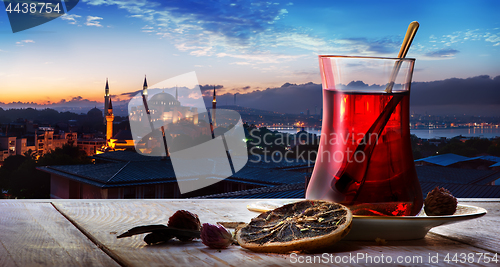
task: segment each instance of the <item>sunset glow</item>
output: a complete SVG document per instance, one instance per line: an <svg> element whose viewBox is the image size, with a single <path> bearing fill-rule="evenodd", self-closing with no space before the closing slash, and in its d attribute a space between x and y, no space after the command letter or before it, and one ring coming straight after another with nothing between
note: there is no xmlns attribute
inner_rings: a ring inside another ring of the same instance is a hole
<svg viewBox="0 0 500 267"><path fill-rule="evenodd" d="M320 83L317 54L328 54L396 57L409 21L418 20L421 26L407 57L417 59L414 82L438 81L453 78L468 78L487 74L492 78L500 75L500 23L497 12L500 3L496 1L420 1L407 8L397 1L358 1L342 3L329 1L277 1L273 2L239 1L181 1L83 0L67 14L37 27L13 34L6 13L0 11L0 75L2 91L0 102L4 104L15 102L31 102L50 105L56 103L85 100L91 104L102 103L105 83L107 77L113 101L126 101L132 93L142 88L145 73L151 85L182 74L195 71L201 85L219 85L218 95L254 92L279 87L286 83L295 84ZM397 16L401 9L405 9L405 16Z"/></svg>

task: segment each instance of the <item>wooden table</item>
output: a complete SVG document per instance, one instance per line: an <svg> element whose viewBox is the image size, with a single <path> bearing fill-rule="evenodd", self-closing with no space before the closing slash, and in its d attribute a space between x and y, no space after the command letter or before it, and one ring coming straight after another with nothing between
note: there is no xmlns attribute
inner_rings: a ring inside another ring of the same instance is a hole
<svg viewBox="0 0 500 267"><path fill-rule="evenodd" d="M394 266L403 265L425 265L430 266L445 265L445 255L449 254L450 265L500 266L494 262L484 263L484 257L479 260L479 255L487 253L490 257L500 253L500 199L486 200L460 199L459 203L483 207L488 210L488 214L480 218L450 225L433 228L424 239L409 241L389 241L384 245L363 241L341 241L323 254L278 254L254 253L235 245L220 251L208 248L199 241L183 243L171 240L168 244L149 246L142 241L144 234L118 240L116 236L135 226L147 224L166 224L169 218L176 210L185 209L198 214L201 222L234 221L249 222L257 213L246 210L246 205L258 200L198 200L156 199L154 200L0 200L0 266L191 266L310 266L307 260L321 259L320 266L331 265L347 266L372 265L377 261L392 259ZM475 263L460 263L462 253L470 257ZM366 261L368 256L372 258L372 263ZM402 264L395 264L397 260L403 260ZM453 261L453 255L457 255L456 262ZM335 260L344 262L335 265Z"/></svg>

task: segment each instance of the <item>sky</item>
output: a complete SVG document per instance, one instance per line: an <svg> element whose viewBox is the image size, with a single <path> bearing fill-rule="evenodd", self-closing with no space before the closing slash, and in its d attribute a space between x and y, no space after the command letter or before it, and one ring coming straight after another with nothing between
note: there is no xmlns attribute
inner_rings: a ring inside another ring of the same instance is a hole
<svg viewBox="0 0 500 267"><path fill-rule="evenodd" d="M461 113L461 107L468 107L467 112L472 113L485 101L489 101L480 114L500 114L500 103L491 99L499 95L500 55L500 1L425 0L421 1L335 1L331 0L285 1L136 0L82 0L67 14L41 25L24 31L12 33L6 11L0 11L0 102L8 107L8 103L16 102L20 105L33 102L42 105L102 105L105 83L108 78L113 100L126 103L132 93L141 89L145 74L150 86L173 77L195 71L201 88L214 88L207 85L217 85L218 94L229 104L237 93L237 104L279 111L285 110L297 113L321 104L321 96L312 98L306 88L317 88L321 82L317 56L321 54L396 57L408 25L412 21L419 21L420 27L407 56L416 59L412 90L414 106L422 108L451 105ZM310 101L300 101L303 94L310 97ZM284 101L271 101L273 95ZM463 97L457 96L457 83L461 93ZM486 84L486 88L476 89Z"/></svg>

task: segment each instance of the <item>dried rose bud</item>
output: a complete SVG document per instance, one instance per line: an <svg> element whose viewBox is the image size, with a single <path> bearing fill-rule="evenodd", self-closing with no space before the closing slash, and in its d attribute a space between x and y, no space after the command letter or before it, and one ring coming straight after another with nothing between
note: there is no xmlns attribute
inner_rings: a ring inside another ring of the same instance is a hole
<svg viewBox="0 0 500 267"><path fill-rule="evenodd" d="M457 199L447 190L443 188L436 187L436 188L429 192L424 202L424 209L426 214L430 216L451 215L455 213L457 206Z"/></svg>
<svg viewBox="0 0 500 267"><path fill-rule="evenodd" d="M204 223L201 229L201 235L202 243L211 248L220 249L228 247L233 241L232 234L223 226L219 224L213 225L208 223Z"/></svg>
<svg viewBox="0 0 500 267"><path fill-rule="evenodd" d="M166 242L173 238L173 236L167 233L165 233L160 231L158 232L154 232L150 233L144 237L144 241L149 245L152 245L160 243Z"/></svg>
<svg viewBox="0 0 500 267"><path fill-rule="evenodd" d="M180 229L193 230L199 231L201 227L201 224L197 215L185 210L179 210L173 214L169 219L168 223L168 227L176 228ZM189 241L194 239L191 237L176 237L181 241Z"/></svg>

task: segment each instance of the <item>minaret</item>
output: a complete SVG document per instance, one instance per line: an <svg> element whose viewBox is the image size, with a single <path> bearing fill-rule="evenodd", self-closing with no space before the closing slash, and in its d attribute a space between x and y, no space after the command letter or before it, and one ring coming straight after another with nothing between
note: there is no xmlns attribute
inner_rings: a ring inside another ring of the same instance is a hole
<svg viewBox="0 0 500 267"><path fill-rule="evenodd" d="M150 124L151 130L152 131L155 129L154 126L152 119L151 121L150 111L149 109L147 100L148 96L148 91L147 93L148 86L146 78L146 74L145 77L143 86L142 97L144 107L147 114L148 119Z"/></svg>
<svg viewBox="0 0 500 267"><path fill-rule="evenodd" d="M147 99L148 91L147 93L148 86L146 78L146 74L145 77L143 87L143 91L142 93L144 97L145 95Z"/></svg>
<svg viewBox="0 0 500 267"><path fill-rule="evenodd" d="M109 92L108 77L106 80L105 92L104 101L104 114L106 115L108 109L109 99ZM106 118L103 118L105 125L106 123Z"/></svg>
<svg viewBox="0 0 500 267"><path fill-rule="evenodd" d="M215 85L214 87L213 95L212 108L212 123L214 130L216 127L216 96Z"/></svg>
<svg viewBox="0 0 500 267"><path fill-rule="evenodd" d="M175 97L178 102L178 90L176 85L176 96Z"/></svg>
<svg viewBox="0 0 500 267"><path fill-rule="evenodd" d="M112 137L113 133L113 123L114 117L113 113L112 102L110 98L108 108L106 112L106 140L109 145L109 141Z"/></svg>

